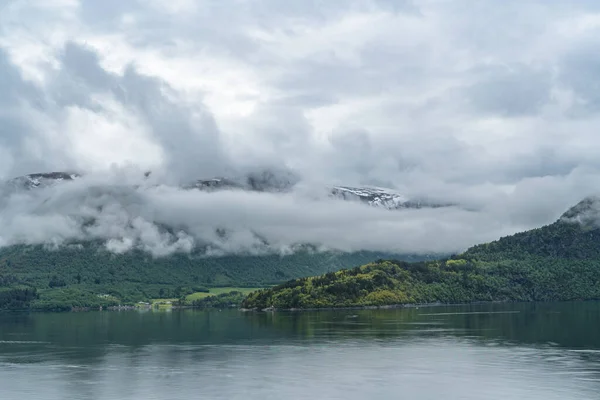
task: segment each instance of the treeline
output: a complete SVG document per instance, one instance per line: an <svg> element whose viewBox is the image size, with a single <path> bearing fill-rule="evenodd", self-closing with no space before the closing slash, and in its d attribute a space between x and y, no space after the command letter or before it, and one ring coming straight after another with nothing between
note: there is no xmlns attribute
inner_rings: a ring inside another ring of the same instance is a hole
<svg viewBox="0 0 600 400"><path fill-rule="evenodd" d="M14 287L10 288L0 288L0 310L17 310L28 309L32 301L38 299L38 294L36 288L24 287Z"/></svg>
<svg viewBox="0 0 600 400"><path fill-rule="evenodd" d="M317 252L308 247L293 254L284 256L274 254L257 256L247 255L234 255L218 257L207 257L200 253L170 255L165 257L154 257L148 253L136 250L121 254L109 253L101 243L90 242L65 246L58 249L49 249L43 246L13 246L0 249L0 288L30 287L36 288L39 299L31 304L44 309L65 309L71 307L95 307L110 305L104 300L108 294L110 299L118 299L123 305L159 298L178 298L194 292L205 292L212 287L261 287L273 285L296 277L313 275L366 263L390 254L371 252L340 253L334 252ZM407 259L420 259L416 256L406 256Z"/></svg>
<svg viewBox="0 0 600 400"><path fill-rule="evenodd" d="M587 261L573 262L566 260L531 258L518 261L510 261L487 264L465 260L449 260L445 262L410 263L387 261L369 264L359 268L344 270L315 277L297 279L276 287L251 293L241 305L245 308L308 308L374 306L398 304L450 303L467 303L485 301L551 301L600 299L600 268L598 262Z"/></svg>
<svg viewBox="0 0 600 400"><path fill-rule="evenodd" d="M551 257L565 259L577 259L600 260L600 229L587 227L577 223L557 222L550 225L508 236L492 242L475 246L466 251L461 257L489 261L497 261L509 259L520 259L533 256L542 257Z"/></svg>
<svg viewBox="0 0 600 400"><path fill-rule="evenodd" d="M9 288L0 288L0 310L22 310L45 311L65 311L79 308L84 309L90 308L97 309L101 307L115 306L119 304L119 300L109 295L99 295L91 292L78 289L63 289L44 292L40 293L36 288L28 287L11 287Z"/></svg>
<svg viewBox="0 0 600 400"><path fill-rule="evenodd" d="M116 254L106 251L101 244L88 243L83 247L62 247L57 250L47 249L42 246L13 246L0 249L0 284L7 280L9 285L24 284L40 288L63 287L76 285L97 286L117 286L124 283L161 285L172 288L179 286L203 286L207 287L234 286L255 287L279 283L292 278L323 273L351 266L360 265L382 257L389 257L394 255L375 252L338 253L332 252L316 252L304 250L285 256L274 254L256 256L248 255L234 255L218 257L207 257L200 254L184 254L178 253L163 257L154 257L146 252L135 250L121 254Z"/></svg>
<svg viewBox="0 0 600 400"><path fill-rule="evenodd" d="M107 294L100 294L89 291L76 288L62 288L62 289L47 291L41 293L38 299L31 302L29 309L36 311L69 311L75 309L98 309L112 306L116 306L121 303L119 299Z"/></svg>
<svg viewBox="0 0 600 400"><path fill-rule="evenodd" d="M409 263L400 261L380 261L357 268L329 273L315 277L295 279L270 289L251 293L243 302L244 308L308 308L374 306L397 304L430 303L464 303L486 301L539 301L600 300L600 231L572 223L557 222L545 227L503 238L488 244L476 246L461 254L445 260Z"/></svg>
<svg viewBox="0 0 600 400"><path fill-rule="evenodd" d="M219 309L234 308L238 308L246 296L242 292L236 291L232 291L230 292L208 296L202 299L194 300L191 304L192 308L207 309L217 308Z"/></svg>

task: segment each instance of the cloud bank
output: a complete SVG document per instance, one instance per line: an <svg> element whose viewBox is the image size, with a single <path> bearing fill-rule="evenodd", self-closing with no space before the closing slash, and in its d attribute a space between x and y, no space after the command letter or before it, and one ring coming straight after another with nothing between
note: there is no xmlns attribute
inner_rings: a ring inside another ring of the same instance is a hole
<svg viewBox="0 0 600 400"><path fill-rule="evenodd" d="M115 194L92 196L92 184L88 182L3 197L1 244L56 241L81 237L103 238L115 252L143 242L159 254L207 242L224 251L260 247L261 234L282 249L300 239L345 249L456 250L506 234L552 222L568 207L600 188L599 93L598 89L600 9L596 1L511 0L502 2L374 0L280 2L275 0L85 2L76 0L8 0L0 5L0 179L41 171L74 170L97 176L105 183L129 168L155 171L160 187L115 188ZM292 169L307 187L329 184L390 186L410 197L425 196L464 207L391 213L322 199L316 202L300 191L283 195L248 193L192 193L176 190L174 185L199 178L234 175L264 168ZM185 234L164 236L159 224L185 227ZM222 226L232 248L213 232ZM92 216L98 226L80 224Z"/></svg>
<svg viewBox="0 0 600 400"><path fill-rule="evenodd" d="M200 191L192 190L135 178L133 174L110 174L102 173L29 190L5 190L0 198L0 224L3 228L0 234L0 246L19 244L49 244L55 246L90 240L101 240L108 250L118 253L134 249L141 249L160 256L203 248L209 255L278 253L285 254L293 251L303 244L310 244L321 250L359 251L368 250L408 254L425 253L451 253L481 239L491 239L508 231L506 226L482 212L467 211L457 207L410 209L394 211L369 206L359 202L330 198L325 192L303 188L286 192L257 192L241 190Z"/></svg>

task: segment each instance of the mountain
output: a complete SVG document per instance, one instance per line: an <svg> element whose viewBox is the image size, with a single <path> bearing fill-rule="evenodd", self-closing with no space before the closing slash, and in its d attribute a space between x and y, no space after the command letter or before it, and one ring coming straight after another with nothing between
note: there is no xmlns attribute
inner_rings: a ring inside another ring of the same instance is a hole
<svg viewBox="0 0 600 400"><path fill-rule="evenodd" d="M282 255L266 251L256 254L218 255L208 256L207 247L200 246L183 251L174 251L157 256L135 246L126 251L109 246L113 240L99 239L72 239L60 241L60 245L13 245L0 248L0 308L23 307L24 302L12 300L33 297L26 302L32 309L57 309L138 302L154 298L176 297L214 286L261 287L277 284L293 278L308 276L360 265L381 258L396 258L414 261L437 258L435 255L393 254L382 252L358 251L348 253L337 251L320 251L313 245L299 244L291 254ZM52 172L28 175L10 180L0 190L6 190L9 196L16 191L43 194L35 203L35 209L29 222L34 221L37 215L59 208L69 215L68 222L82 225L81 230L98 229L93 219L113 211L112 207L126 201L128 207L117 208L115 219L132 209L137 211L142 203L135 190L129 190L126 182L123 190L107 185L96 184L83 192L66 190L65 195L55 190L47 192L48 196L59 196L48 200L43 189L69 184L83 177L78 173ZM234 190L284 193L292 190L297 181L294 176L266 171L238 177L200 180L182 186L181 190ZM401 208L409 200L393 201L400 195L380 189L373 190L346 188L339 201L363 201L369 205L391 209ZM161 223L154 223L152 234L178 238L182 227ZM79 205L79 201L86 201L83 214L68 214L68 210ZM215 234L226 241L230 232L219 228ZM125 229L136 223L135 218L125 215ZM357 197L349 199L347 189L353 190ZM337 192L333 189L332 196L338 196Z"/></svg>
<svg viewBox="0 0 600 400"><path fill-rule="evenodd" d="M429 201L425 199L410 199L397 192L387 188L369 187L356 187L336 186L331 189L331 197L337 198L342 200L355 201L359 201L374 207L383 208L390 210L396 210L410 208L434 208L450 206L453 204L447 203L441 203Z"/></svg>
<svg viewBox="0 0 600 400"><path fill-rule="evenodd" d="M200 179L182 186L186 189L197 189L211 191L232 189L265 192L290 192L299 181L299 177L288 171L281 171L261 170L244 174L240 176L226 177L219 177L208 179Z"/></svg>
<svg viewBox="0 0 600 400"><path fill-rule="evenodd" d="M4 183L4 187L16 190L26 190L38 188L43 188L55 185L64 182L72 181L82 176L76 173L62 172L50 172L48 173L38 173L30 174L14 178Z"/></svg>
<svg viewBox="0 0 600 400"><path fill-rule="evenodd" d="M576 222L588 228L593 229L594 227L598 227L600 220L600 197L596 196L589 196L563 214L560 219L566 222Z"/></svg>
<svg viewBox="0 0 600 400"><path fill-rule="evenodd" d="M532 257L551 258L566 260L600 260L600 198L594 197L587 197L561 215L559 219L554 223L543 227L501 238L490 243L472 247L464 253L464 257L485 261L491 261L528 258Z"/></svg>
<svg viewBox="0 0 600 400"><path fill-rule="evenodd" d="M273 254L257 255L235 255L210 257L197 253L176 253L163 257L155 257L141 250L133 250L120 254L111 253L99 242L89 242L52 249L44 246L11 246L0 249L0 289L25 287L36 288L41 295L40 299L46 308L70 308L73 304L63 298L65 290L109 296L124 303L129 303L157 298L171 298L204 290L204 288L229 286L240 287L263 287L298 277L319 274L365 263L391 254L371 252L315 252L307 248L285 256Z"/></svg>
<svg viewBox="0 0 600 400"><path fill-rule="evenodd" d="M253 172L239 176L227 177L218 177L206 179L200 179L181 185L181 189L188 190L216 191L223 190L235 190L276 193L284 193L292 191L300 179L295 175L286 171L277 171L264 170ZM390 188L368 187L332 186L325 189L330 198L348 201L361 202L370 206L392 210L411 208L434 208L451 206L451 203L437 202L419 198L409 198ZM12 190L27 190L39 188L45 188L63 183L67 183L83 176L79 173L65 172L51 172L47 173L35 173L14 178L4 183L4 187ZM150 177L150 172L146 172L145 178Z"/></svg>
<svg viewBox="0 0 600 400"><path fill-rule="evenodd" d="M600 202L598 198L590 197L585 199L567 211L554 223L540 228L501 238L493 242L472 247L463 253L449 258L435 261L409 262L394 260L382 260L359 267L328 273L320 276L295 279L272 288L251 293L243 302L243 307L255 309L276 308L307 308L375 306L430 303L467 303L485 301L543 301L600 300L600 227L598 218Z"/></svg>

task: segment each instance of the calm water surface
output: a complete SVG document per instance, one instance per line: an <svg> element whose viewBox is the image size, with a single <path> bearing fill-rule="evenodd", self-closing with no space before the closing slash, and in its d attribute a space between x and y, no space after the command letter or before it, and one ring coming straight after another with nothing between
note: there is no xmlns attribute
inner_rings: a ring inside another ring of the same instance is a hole
<svg viewBox="0 0 600 400"><path fill-rule="evenodd" d="M600 399L600 303L576 303L463 306L393 310L298 313L182 312L103 312L52 314L0 314L0 399L262 399L478 399L578 399Z"/></svg>

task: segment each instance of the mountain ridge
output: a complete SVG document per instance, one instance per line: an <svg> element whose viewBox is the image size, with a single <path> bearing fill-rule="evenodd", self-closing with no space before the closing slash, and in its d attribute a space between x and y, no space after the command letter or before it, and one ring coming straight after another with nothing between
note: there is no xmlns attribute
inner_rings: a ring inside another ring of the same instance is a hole
<svg viewBox="0 0 600 400"><path fill-rule="evenodd" d="M245 175L234 177L216 177L204 179L198 179L178 186L184 190L200 190L210 192L222 190L234 190L277 193L290 193L301 179L290 173L281 173L277 174L270 171L262 171L257 173L249 173ZM453 206L453 203L437 202L422 198L410 198L392 189L372 186L340 186L332 185L325 188L330 198L341 200L358 202L375 207L390 210L429 208L435 208ZM13 178L4 183L12 189L25 189L25 190L48 187L82 178L84 174L72 172L55 171L29 174ZM152 172L146 172L143 177L148 179Z"/></svg>
<svg viewBox="0 0 600 400"><path fill-rule="evenodd" d="M452 257L439 260L410 263L396 260L381 260L358 267L329 273L323 275L292 280L272 288L250 293L241 305L248 309L302 309L348 307L362 307L434 303L467 303L487 301L545 301L600 300L600 228L593 218L584 219L585 224L580 223L581 215L596 215L596 198L586 198L566 211L556 222L546 226L504 237L492 242L474 246L462 253Z"/></svg>
<svg viewBox="0 0 600 400"><path fill-rule="evenodd" d="M384 257L394 257L408 260L433 259L438 255L399 254L379 251L354 251L324 250L309 244L298 244L290 254L277 252L266 244L265 251L259 253L216 253L197 242L193 248L186 248L182 251L171 251L167 254L152 254L140 247L128 245L124 239L69 239L56 244L18 244L0 247L0 288L6 301L5 307L11 307L21 302L12 302L7 290L16 297L31 296L29 308L60 310L72 307L109 306L116 301L127 303L161 297L177 296L199 288L222 286L257 287L276 284L292 278L322 273L350 266L355 266ZM240 190L286 192L288 186L285 179L270 183L274 178L267 174L243 181L218 179L198 180L189 187L182 186L180 190ZM44 193L34 191L49 188L48 195L56 195L54 187L79 180L83 176L75 173L54 172L28 175L11 180L11 188L43 194L42 198L35 201L37 213L41 204L48 203ZM75 200L116 195L123 196L138 205L141 198L134 192L135 187L125 190L111 183L105 186L92 182L93 186L83 194L76 191L66 191L70 201L75 194ZM93 219L104 207L110 211L114 198L109 202L89 201L88 207L101 207L97 214L79 213L74 215L76 222L95 227ZM153 221L157 234L165 234L178 240L181 227ZM215 235L221 240L228 240L229 230L215 227ZM137 223L128 216L128 224ZM263 245L265 240L254 233ZM123 184L128 187L132 184L126 180ZM151 179L148 172L143 178Z"/></svg>

